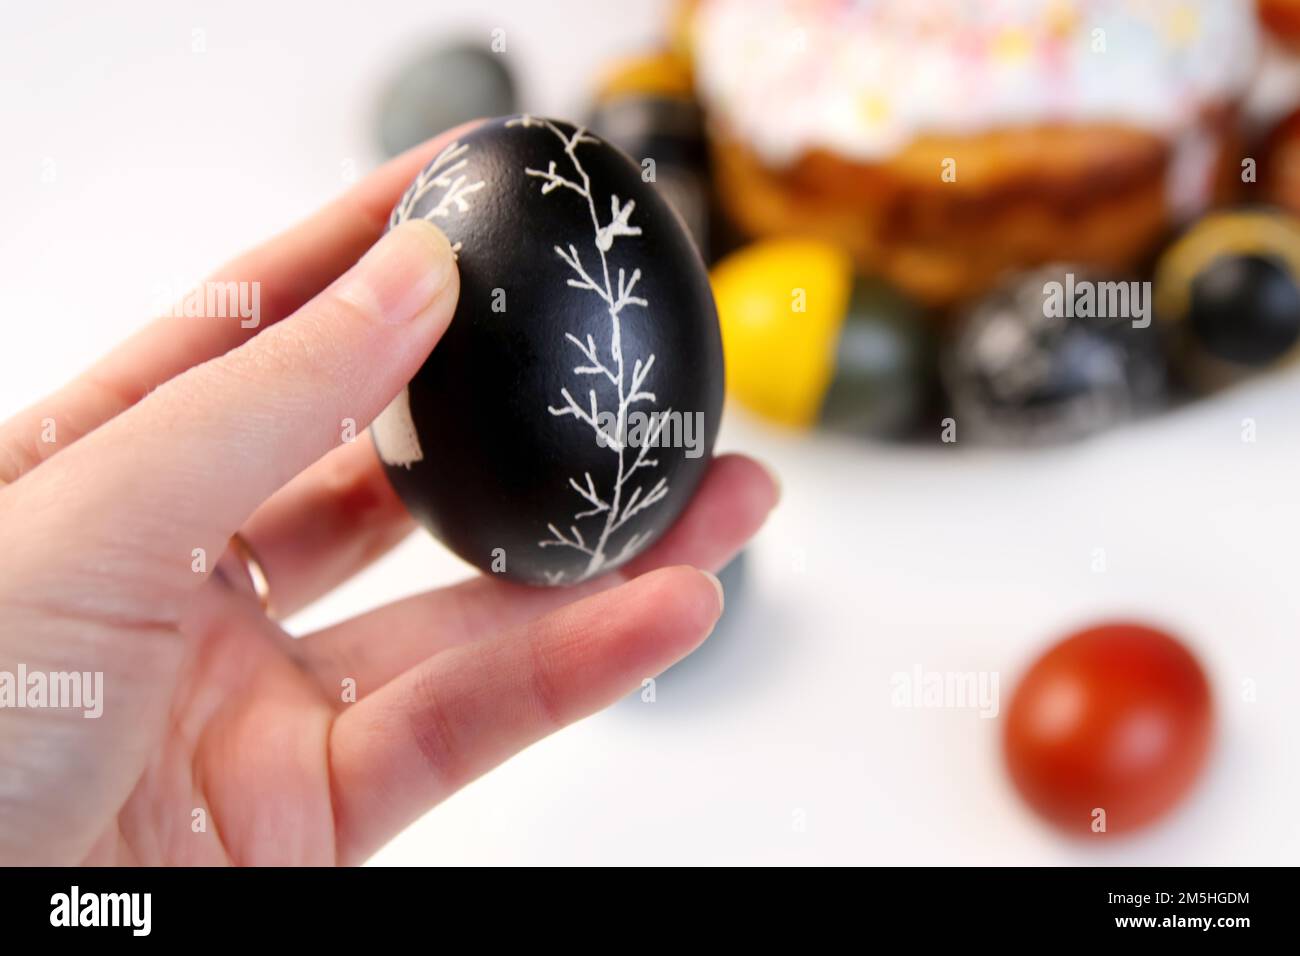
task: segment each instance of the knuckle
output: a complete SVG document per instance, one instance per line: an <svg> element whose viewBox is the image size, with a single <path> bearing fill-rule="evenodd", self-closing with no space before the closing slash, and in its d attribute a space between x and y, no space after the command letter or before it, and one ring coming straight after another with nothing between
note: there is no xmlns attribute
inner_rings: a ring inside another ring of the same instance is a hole
<svg viewBox="0 0 1300 956"><path fill-rule="evenodd" d="M546 641L535 638L530 641L531 665L528 670L527 688L535 711L544 722L549 731L557 730L569 723L565 718L566 710L557 668Z"/></svg>
<svg viewBox="0 0 1300 956"><path fill-rule="evenodd" d="M331 321L359 326L372 326L383 324L379 303L364 288L356 283L338 283L326 290L318 299L316 304L324 315L328 316Z"/></svg>
<svg viewBox="0 0 1300 956"><path fill-rule="evenodd" d="M423 667L416 676L412 691L414 699L410 712L409 724L415 748L431 778L447 791L456 789L464 778L464 764L462 736L450 711L443 692L444 683L436 667Z"/></svg>

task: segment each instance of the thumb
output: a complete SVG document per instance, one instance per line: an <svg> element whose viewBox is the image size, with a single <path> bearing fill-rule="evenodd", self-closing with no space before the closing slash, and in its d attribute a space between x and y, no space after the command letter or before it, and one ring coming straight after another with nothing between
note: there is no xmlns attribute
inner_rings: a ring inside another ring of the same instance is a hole
<svg viewBox="0 0 1300 956"><path fill-rule="evenodd" d="M460 287L454 254L442 232L426 221L409 221L388 233L342 276L292 316L263 331L242 346L182 374L26 477L38 479L32 493L45 501L89 554L105 545L114 556L114 572L138 584L143 575L159 587L151 610L156 614L175 600L177 614L187 594L206 577L196 562L196 549L203 549L209 572L234 532L271 493L347 437L359 434L415 374L451 321Z"/></svg>

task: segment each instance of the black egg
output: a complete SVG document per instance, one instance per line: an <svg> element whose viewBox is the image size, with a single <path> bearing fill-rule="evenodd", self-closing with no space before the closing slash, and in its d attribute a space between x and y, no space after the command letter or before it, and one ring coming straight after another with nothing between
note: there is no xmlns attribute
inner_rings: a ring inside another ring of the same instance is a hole
<svg viewBox="0 0 1300 956"><path fill-rule="evenodd" d="M1191 385L1206 391L1300 356L1300 223L1285 215L1261 209L1215 213L1199 221L1162 255L1156 271L1156 296L1161 319L1171 326L1180 370Z"/></svg>
<svg viewBox="0 0 1300 956"><path fill-rule="evenodd" d="M444 131L474 119L515 113L515 86L503 54L472 43L433 48L421 53L403 64L384 90L377 113L378 136L385 153L391 157Z"/></svg>
<svg viewBox="0 0 1300 956"><path fill-rule="evenodd" d="M1038 444L1078 439L1130 418L1161 399L1165 376L1158 330L1150 321L1149 287L1137 282L1124 282L1123 297L1118 282L1068 266L1053 266L1020 275L980 301L962 319L941 363L942 378L951 402L958 441L965 437L1005 444Z"/></svg>
<svg viewBox="0 0 1300 956"><path fill-rule="evenodd" d="M1267 365L1288 351L1300 337L1300 289L1284 263L1273 257L1245 255L1217 259L1193 279L1188 321L1192 331L1211 353L1224 359L1254 366Z"/></svg>
<svg viewBox="0 0 1300 956"><path fill-rule="evenodd" d="M722 406L724 379L719 328L705 267L680 221L627 156L585 131L562 122L523 116L488 122L444 150L417 178L392 214L390 225L421 216L443 229L458 255L461 297L450 328L404 393L376 421L371 431L390 482L414 515L459 556L488 572L535 584L573 583L612 569L641 552L673 523L697 488L711 457Z"/></svg>

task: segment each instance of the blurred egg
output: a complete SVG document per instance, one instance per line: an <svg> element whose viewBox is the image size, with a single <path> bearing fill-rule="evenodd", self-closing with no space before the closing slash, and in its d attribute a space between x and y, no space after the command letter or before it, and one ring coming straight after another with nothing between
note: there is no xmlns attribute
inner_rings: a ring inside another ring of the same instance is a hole
<svg viewBox="0 0 1300 956"><path fill-rule="evenodd" d="M980 441L1023 445L1064 441L1084 437L1131 418L1160 399L1165 381L1162 347L1156 326L1151 322L1149 285L1102 278L1079 267L1056 265L1020 274L970 308L961 318L941 360L942 380L951 402L958 438L969 435Z"/></svg>
<svg viewBox="0 0 1300 956"><path fill-rule="evenodd" d="M1011 777L1020 794L1039 815L1075 835L1133 830L1163 815L1184 797L1204 767L1211 744L1212 706L1210 686L1199 663L1183 645L1162 631L1136 624L1118 623L1089 628L1053 646L1030 667L1012 696L1005 718L1005 756Z"/></svg>
<svg viewBox="0 0 1300 956"><path fill-rule="evenodd" d="M643 179L655 184L674 209L681 215L702 253L708 255L710 195L707 150L701 109L695 100L689 67L681 57L666 52L617 61L601 82L588 123L591 130L624 151L641 166Z"/></svg>
<svg viewBox="0 0 1300 956"><path fill-rule="evenodd" d="M1300 221L1281 213L1265 210L1216 213L1206 217L1191 228L1162 255L1154 278L1158 316L1171 327L1179 369L1190 384L1201 390L1212 390L1263 370L1294 362L1300 355Z"/></svg>
<svg viewBox="0 0 1300 956"><path fill-rule="evenodd" d="M709 463L720 417L724 384L721 342L706 270L681 222L627 156L590 134L566 123L525 116L488 122L449 146L416 178L393 212L390 225L422 217L444 230L458 254L461 297L447 333L408 387L376 421L371 430L388 478L411 512L458 555L487 572L534 584L571 584L615 568L652 544L686 506Z"/></svg>
<svg viewBox="0 0 1300 956"><path fill-rule="evenodd" d="M927 404L934 378L932 336L919 306L882 281L860 277L854 287L836 346L835 368L818 420L823 427L852 434L888 437L901 436L916 424Z"/></svg>
<svg viewBox="0 0 1300 956"><path fill-rule="evenodd" d="M458 44L424 51L402 65L388 84L381 98L377 116L378 136L384 152L390 156L396 155L444 131L471 120L508 115L516 111L514 82L503 55L476 44Z"/></svg>
<svg viewBox="0 0 1300 956"><path fill-rule="evenodd" d="M722 328L732 394L745 405L771 421L796 427L821 426L862 435L891 436L906 430L925 403L931 378L929 333L916 306L878 280L854 279L850 257L835 245L815 240L778 239L755 242L722 259L711 272Z"/></svg>

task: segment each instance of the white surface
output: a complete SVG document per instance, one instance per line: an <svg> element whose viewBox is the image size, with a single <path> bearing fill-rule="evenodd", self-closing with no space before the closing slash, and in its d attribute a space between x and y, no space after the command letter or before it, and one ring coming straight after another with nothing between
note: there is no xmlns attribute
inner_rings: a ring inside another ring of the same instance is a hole
<svg viewBox="0 0 1300 956"><path fill-rule="evenodd" d="M1300 790L1293 726L1300 685L1296 541L1300 541L1300 378L1273 380L1071 449L1015 455L956 448L917 450L795 439L730 416L723 444L765 457L783 474L785 501L751 550L749 579L710 645L659 681L656 704L634 698L537 746L456 796L384 849L377 862L661 862L708 861L1297 863L1296 811ZM5 148L0 154L0 256L6 342L0 352L0 416L53 388L141 322L164 286L178 287L338 193L347 175L374 165L369 108L391 62L427 36L505 28L531 110L576 113L589 77L607 56L649 40L661 19L655 9L597 3L440 5L373 2L332 14L255 2L202 5L153 2L130 14L98 5L23 4L9 11L0 46ZM1077 625L1124 614L1164 623L1196 646L1218 693L1220 741L1213 769L1183 811L1143 837L1102 845L1066 842L1033 821L1010 789L999 760L999 723L965 710L904 710L891 707L891 674L912 669L1000 672L1003 700L1038 648ZM421 535L293 623L305 629L465 573ZM1257 442L1241 441L1243 418L1256 420ZM1108 571L1091 571L1096 547L1105 548ZM191 52L194 29L204 31L207 53Z"/></svg>

